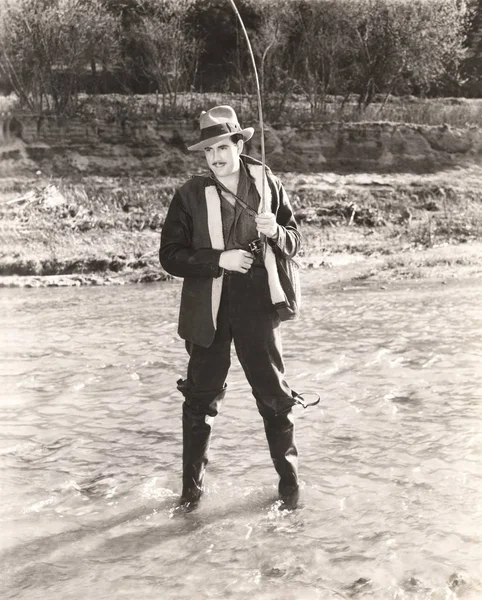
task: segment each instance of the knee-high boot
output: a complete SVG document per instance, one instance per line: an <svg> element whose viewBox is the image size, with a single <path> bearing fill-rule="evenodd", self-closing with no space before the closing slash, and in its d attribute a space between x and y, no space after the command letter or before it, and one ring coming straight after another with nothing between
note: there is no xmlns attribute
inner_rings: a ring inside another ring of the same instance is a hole
<svg viewBox="0 0 482 600"><path fill-rule="evenodd" d="M264 426L271 456L275 468L280 478L278 487L280 499L284 502L292 504L296 504L298 497L298 453L295 441L295 432L293 414L292 410L274 415L267 416L263 415Z"/></svg>
<svg viewBox="0 0 482 600"><path fill-rule="evenodd" d="M198 393L192 392L187 381L178 380L178 388L185 396L182 412L183 448L183 469L181 503L196 504L200 498L203 490L203 482L205 469L208 462L208 454L213 422L225 393L226 387L218 391L207 393Z"/></svg>
<svg viewBox="0 0 482 600"><path fill-rule="evenodd" d="M202 487L205 469L208 462L208 453L211 435L213 418L208 415L194 412L185 401L183 407L182 423L183 427L183 465L182 488L181 503L193 503L198 501L202 493Z"/></svg>

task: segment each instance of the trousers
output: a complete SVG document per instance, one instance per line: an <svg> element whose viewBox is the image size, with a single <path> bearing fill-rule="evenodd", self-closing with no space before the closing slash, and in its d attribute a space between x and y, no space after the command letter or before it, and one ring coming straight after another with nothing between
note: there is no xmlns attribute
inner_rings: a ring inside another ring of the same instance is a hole
<svg viewBox="0 0 482 600"><path fill-rule="evenodd" d="M279 316L270 301L267 273L264 267L253 266L247 274L229 272L225 273L214 341L209 349L186 341L186 348L189 355L187 379L178 381L178 389L184 394L183 414L183 498L187 501L196 500L201 495L204 471L208 461L208 452L213 420L218 413L226 391L226 381L231 362L231 346L232 342L255 399L259 413L262 417L271 457L280 479L278 487L280 496L298 488L297 461L298 454L294 436L294 423L292 409L294 402L293 394L285 379Z"/></svg>

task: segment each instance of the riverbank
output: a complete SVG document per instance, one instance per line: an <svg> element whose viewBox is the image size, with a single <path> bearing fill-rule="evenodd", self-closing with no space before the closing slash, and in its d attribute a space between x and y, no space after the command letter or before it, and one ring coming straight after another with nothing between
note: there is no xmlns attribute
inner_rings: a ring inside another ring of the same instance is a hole
<svg viewBox="0 0 482 600"><path fill-rule="evenodd" d="M471 165L428 174L400 173L313 174L307 175L284 173L282 177L290 196L304 239L303 252L299 259L303 269L318 269L321 284L371 281L381 284L402 279L428 278L444 281L476 276L482 274L482 167ZM177 177L116 177L48 178L39 173L34 177L0 179L0 213L2 232L0 244L0 287L80 286L85 285L116 285L164 280L169 278L159 265L157 255L160 233L168 205L175 188L182 180Z"/></svg>

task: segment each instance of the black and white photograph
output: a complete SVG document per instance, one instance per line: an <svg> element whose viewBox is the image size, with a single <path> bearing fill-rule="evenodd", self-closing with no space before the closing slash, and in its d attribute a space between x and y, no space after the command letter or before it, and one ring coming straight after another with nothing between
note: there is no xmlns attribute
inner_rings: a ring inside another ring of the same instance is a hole
<svg viewBox="0 0 482 600"><path fill-rule="evenodd" d="M0 0L0 600L482 600L482 0Z"/></svg>

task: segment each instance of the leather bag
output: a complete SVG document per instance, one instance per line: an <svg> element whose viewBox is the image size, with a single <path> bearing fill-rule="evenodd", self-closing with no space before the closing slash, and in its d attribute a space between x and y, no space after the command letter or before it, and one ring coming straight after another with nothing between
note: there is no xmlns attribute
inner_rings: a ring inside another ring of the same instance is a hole
<svg viewBox="0 0 482 600"><path fill-rule="evenodd" d="M286 257L278 247L273 246L277 266L279 279L286 299L286 303L280 303L275 305L281 320L293 320L299 317L301 300L301 292L299 271L300 267L297 261L292 258Z"/></svg>

